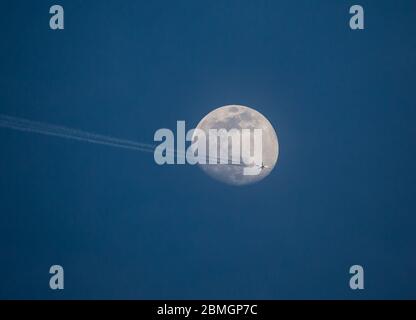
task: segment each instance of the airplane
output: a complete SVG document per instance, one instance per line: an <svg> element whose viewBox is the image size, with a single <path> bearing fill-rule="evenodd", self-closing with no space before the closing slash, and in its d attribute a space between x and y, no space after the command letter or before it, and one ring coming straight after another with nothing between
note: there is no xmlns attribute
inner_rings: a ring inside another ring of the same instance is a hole
<svg viewBox="0 0 416 320"><path fill-rule="evenodd" d="M268 166L264 165L264 163L263 161L260 167L261 171L262 170L265 168L270 168Z"/></svg>

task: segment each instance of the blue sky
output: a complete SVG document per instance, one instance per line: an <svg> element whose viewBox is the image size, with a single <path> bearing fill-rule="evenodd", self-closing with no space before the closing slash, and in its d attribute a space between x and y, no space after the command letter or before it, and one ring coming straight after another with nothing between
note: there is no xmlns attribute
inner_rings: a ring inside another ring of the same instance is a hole
<svg viewBox="0 0 416 320"><path fill-rule="evenodd" d="M415 1L359 1L365 11L365 31L351 31L348 26L350 1L131 1L60 0L65 10L65 31L49 30L49 7L57 1L3 1L1 5L0 32L3 44L0 54L0 113L72 127L151 144L158 128L175 128L177 120L186 120L189 129L214 108L229 104L245 104L263 113L275 127L281 144L278 164L270 176L258 184L245 187L231 187L212 180L195 166L158 166L149 154L0 129L0 298L29 298L220 299L309 299L416 298L415 213L415 91L416 51ZM49 266L60 263L65 269L65 290L57 292L49 289ZM361 264L365 271L365 290L357 292L348 287L350 265Z"/></svg>

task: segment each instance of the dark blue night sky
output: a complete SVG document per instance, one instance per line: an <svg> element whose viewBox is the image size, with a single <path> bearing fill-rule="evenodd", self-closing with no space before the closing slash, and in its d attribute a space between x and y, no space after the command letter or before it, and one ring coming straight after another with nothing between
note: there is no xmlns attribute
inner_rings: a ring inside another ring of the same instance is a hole
<svg viewBox="0 0 416 320"><path fill-rule="evenodd" d="M0 113L66 126L152 144L154 132L160 128L175 128L177 120L186 120L189 129L214 108L229 104L242 104L257 109L269 119L278 133L280 148L278 164L270 176L258 184L237 188L214 181L195 166L158 166L149 154L0 128L0 298L51 299L99 298L134 299L286 299L290 298L311 299L416 298L415 118L416 114L416 1L358 1L365 9L365 31L352 31L349 27L349 7L357 1L278 1L226 0L204 1L63 0L55 1L0 1ZM65 8L65 31L49 30L49 7L57 2ZM365 269L365 290L354 291L349 288L349 266L360 263ZM65 268L65 290L49 290L49 266L59 264Z"/></svg>

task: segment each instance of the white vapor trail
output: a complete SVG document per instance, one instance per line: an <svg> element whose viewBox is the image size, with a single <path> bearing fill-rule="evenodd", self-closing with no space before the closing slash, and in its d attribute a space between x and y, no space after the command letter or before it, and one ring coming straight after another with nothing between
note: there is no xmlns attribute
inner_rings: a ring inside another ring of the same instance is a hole
<svg viewBox="0 0 416 320"><path fill-rule="evenodd" d="M156 147L155 145L116 138L109 136L93 133L71 128L35 121L0 114L0 127L22 131L58 137L85 142L104 145L121 148L139 151L153 153ZM183 155L185 153L172 149L166 149L166 153L173 153L177 155L179 154ZM239 166L244 166L244 164L240 164L228 163L228 165ZM219 157L214 159L216 162L221 160ZM211 157L207 156L207 163Z"/></svg>
<svg viewBox="0 0 416 320"><path fill-rule="evenodd" d="M75 140L92 143L140 151L147 152L153 152L155 147L154 145L127 140L88 132L76 129L39 122L9 116L0 114L0 127L29 132Z"/></svg>

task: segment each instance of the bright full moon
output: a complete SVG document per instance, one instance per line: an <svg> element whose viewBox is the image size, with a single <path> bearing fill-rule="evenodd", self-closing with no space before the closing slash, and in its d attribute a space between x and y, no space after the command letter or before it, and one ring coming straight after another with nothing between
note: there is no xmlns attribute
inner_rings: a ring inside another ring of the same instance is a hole
<svg viewBox="0 0 416 320"><path fill-rule="evenodd" d="M242 165L224 164L199 164L203 171L212 177L222 182L232 185L240 186L257 182L266 177L273 169L277 161L279 149L277 135L271 123L259 112L249 107L237 105L228 105L216 109L205 116L198 124L197 129L203 130L208 138L209 129L227 129L225 130L237 129L241 132L242 129L249 129L253 131L256 129L262 129L262 158L264 167L258 175L244 175L243 170L245 166L244 162L241 160ZM229 145L229 153L231 156L231 142ZM251 134L251 141L253 139Z"/></svg>

